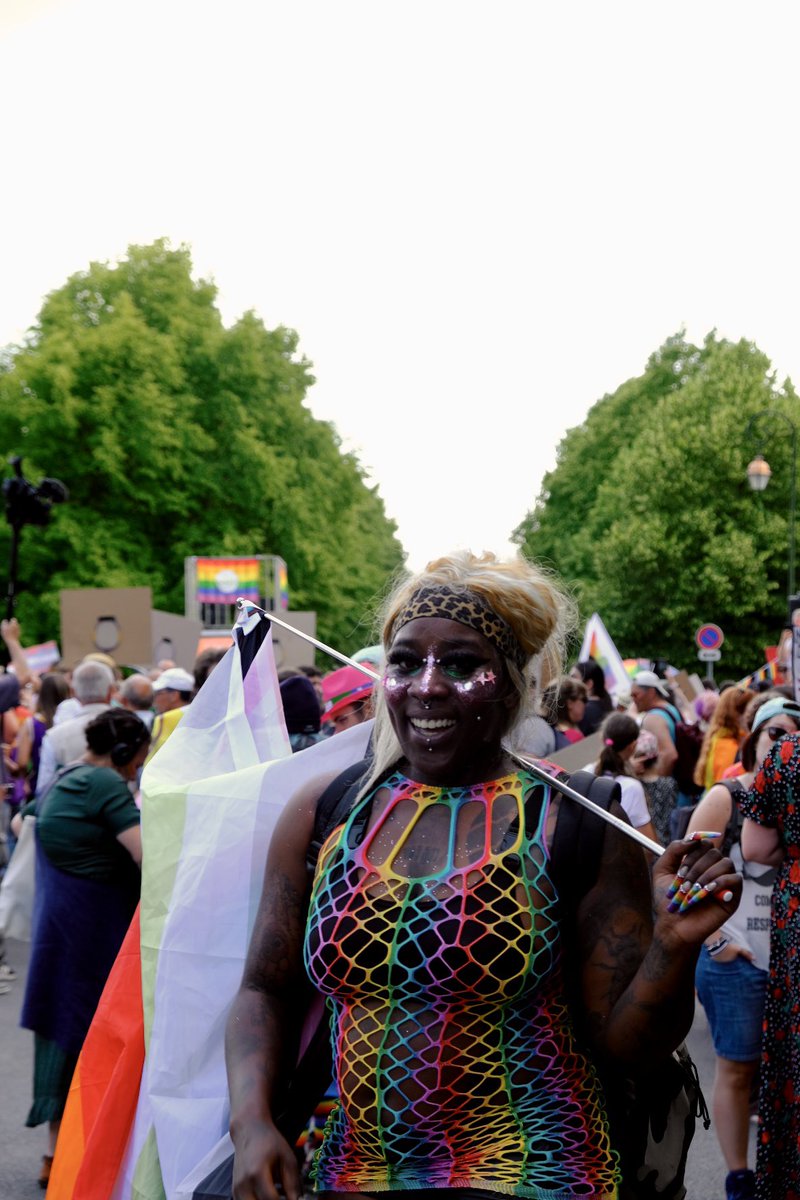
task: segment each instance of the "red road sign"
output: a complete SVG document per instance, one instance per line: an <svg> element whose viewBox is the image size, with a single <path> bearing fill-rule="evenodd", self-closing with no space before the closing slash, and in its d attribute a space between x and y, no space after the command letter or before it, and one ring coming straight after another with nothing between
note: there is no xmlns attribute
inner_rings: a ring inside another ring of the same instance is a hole
<svg viewBox="0 0 800 1200"><path fill-rule="evenodd" d="M720 627L712 623L707 623L700 626L695 635L696 644L700 650L718 650L724 642L724 634Z"/></svg>

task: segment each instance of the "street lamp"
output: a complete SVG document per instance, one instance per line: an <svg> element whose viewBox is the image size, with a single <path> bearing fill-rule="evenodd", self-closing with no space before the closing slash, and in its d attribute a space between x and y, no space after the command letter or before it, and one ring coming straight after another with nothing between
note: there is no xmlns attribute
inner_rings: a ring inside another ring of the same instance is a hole
<svg viewBox="0 0 800 1200"><path fill-rule="evenodd" d="M796 512L797 470L797 425L785 414L779 410L767 409L757 413L750 419L745 434L746 438L751 437L757 443L757 453L747 468L747 477L749 485L753 491L761 492L765 490L773 473L761 452L766 438L763 431L759 437L758 425L767 418L778 419L788 429L791 440L791 483L790 498L788 564L788 598L794 597L795 591L795 534Z"/></svg>

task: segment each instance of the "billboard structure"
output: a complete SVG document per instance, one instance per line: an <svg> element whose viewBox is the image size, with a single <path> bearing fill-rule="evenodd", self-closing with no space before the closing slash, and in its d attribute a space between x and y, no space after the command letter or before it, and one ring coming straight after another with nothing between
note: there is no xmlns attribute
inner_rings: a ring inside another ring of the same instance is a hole
<svg viewBox="0 0 800 1200"><path fill-rule="evenodd" d="M185 615L200 621L206 632L217 630L229 631L237 618L236 601L239 597L250 600L267 610L279 613L287 611L289 606L288 578L285 560L276 555L237 556L213 557L190 556L185 559Z"/></svg>
<svg viewBox="0 0 800 1200"><path fill-rule="evenodd" d="M252 555L237 557L227 556L209 557L193 556L185 558L185 616L199 621L202 626L199 649L228 647L231 641L231 630L239 615L236 605L237 598L249 600L268 612L273 612L289 624L312 636L316 634L316 614L312 612L290 612L287 566L284 560L278 555ZM314 663L314 654L308 644L288 631L275 627L273 634L273 651L278 668L297 668L306 663Z"/></svg>

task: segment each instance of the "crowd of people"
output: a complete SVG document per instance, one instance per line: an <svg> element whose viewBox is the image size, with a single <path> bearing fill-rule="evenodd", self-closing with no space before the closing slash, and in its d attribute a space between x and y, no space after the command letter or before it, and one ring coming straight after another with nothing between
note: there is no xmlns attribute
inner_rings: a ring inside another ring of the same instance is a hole
<svg viewBox="0 0 800 1200"><path fill-rule="evenodd" d="M584 659L563 675L558 669L569 605L552 580L527 562L461 553L438 560L399 586L386 603L381 641L356 656L370 674L353 667L284 669L278 678L286 730L294 753L374 718L363 775L313 861L318 801L331 779L321 779L290 800L270 845L264 888L241 989L233 1004L227 1035L236 1200L301 1192L296 1155L281 1131L277 1111L308 980L329 1002L336 1097L314 1168L316 1189L331 1199L403 1191L460 1193L464 1200L505 1195L611 1198L624 1192L600 1079L656 1063L672 1052L690 1026L696 993L708 1017L717 1063L713 1095L714 1124L727 1168L726 1200L780 1200L800 1192L800 1038L797 913L800 903L800 814L793 801L800 772L800 708L788 688L707 687L692 700L652 670L638 670L627 688L610 690L601 664ZM28 668L16 620L0 626L11 669L0 675L4 794L2 834L8 855L34 817L37 891L32 950L20 1020L35 1038L34 1096L27 1123L49 1127L40 1181L46 1187L71 1074L97 1002L138 900L141 856L138 785L143 766L170 738L224 651L205 651L189 671L170 661L126 672L102 652L36 678ZM583 891L568 905L551 862L564 799L530 769L530 759L576 762L586 742L585 770L619 787L617 813L665 852L650 855L613 828L605 831ZM16 977L0 942L0 995L10 993ZM748 1162L748 1134L758 1092L758 1163ZM683 754L687 727L694 731L694 758L687 777Z"/></svg>

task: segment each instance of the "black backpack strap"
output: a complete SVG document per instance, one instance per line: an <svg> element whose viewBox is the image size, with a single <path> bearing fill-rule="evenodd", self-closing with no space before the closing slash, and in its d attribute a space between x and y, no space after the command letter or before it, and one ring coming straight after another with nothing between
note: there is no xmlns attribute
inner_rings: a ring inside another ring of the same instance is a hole
<svg viewBox="0 0 800 1200"><path fill-rule="evenodd" d="M603 819L567 797L563 797L561 801L550 856L550 873L563 906L563 915L575 912L581 899L596 881L601 860L606 824ZM610 809L613 802L621 800L621 790L618 783L610 777L596 776L585 769L572 774L569 779L570 787L606 811ZM553 780L553 786L558 789L558 780Z"/></svg>
<svg viewBox="0 0 800 1200"><path fill-rule="evenodd" d="M313 835L307 851L306 860L309 871L313 876L321 848L332 830L346 818L357 796L364 779L371 765L371 759L365 758L353 764L332 780L319 798L316 809Z"/></svg>

